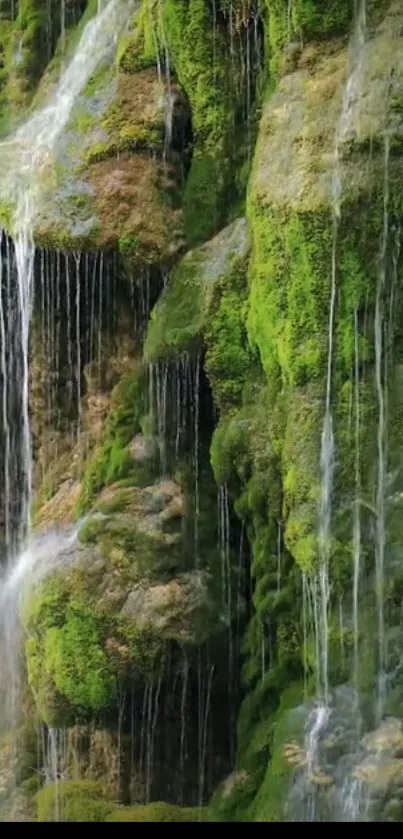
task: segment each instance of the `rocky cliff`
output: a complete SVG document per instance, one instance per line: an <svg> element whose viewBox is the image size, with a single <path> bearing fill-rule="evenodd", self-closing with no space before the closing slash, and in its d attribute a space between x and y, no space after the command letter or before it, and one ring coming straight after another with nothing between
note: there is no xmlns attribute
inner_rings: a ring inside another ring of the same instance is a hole
<svg viewBox="0 0 403 839"><path fill-rule="evenodd" d="M23 609L26 712L15 769L18 807L41 820L94 821L277 821L306 819L352 817L339 780L351 775L354 801L364 796L369 820L402 819L401 703L402 503L402 338L400 310L403 138L403 6L396 0L141 0L125 16L112 60L99 67L79 96L54 154L38 168L41 197L33 232L36 249L30 392L34 456L34 528L79 526L77 543L29 595ZM96 6L96 2L0 1L0 103L6 167L19 153L7 139L46 99ZM304 733L323 682L332 690L331 721L312 758ZM12 239L15 206L0 189L0 217ZM326 462L324 416L331 417L334 458ZM331 508L323 505L328 464L331 474ZM3 797L8 799L12 781L4 770ZM39 758L32 742L39 719ZM310 818L301 801L315 801Z"/></svg>

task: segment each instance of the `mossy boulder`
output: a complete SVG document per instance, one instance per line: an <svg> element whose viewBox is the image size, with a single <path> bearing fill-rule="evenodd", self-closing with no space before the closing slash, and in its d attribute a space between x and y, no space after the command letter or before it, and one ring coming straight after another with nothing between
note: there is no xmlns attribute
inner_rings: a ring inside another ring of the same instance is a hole
<svg viewBox="0 0 403 839"><path fill-rule="evenodd" d="M402 115L400 107L403 83L401 63L398 57L401 53L401 10L396 3L390 3L384 12L383 19L361 50L357 47L350 61L348 46L337 41L308 45L301 55L296 68L281 79L275 92L265 103L260 127L251 185L254 202L262 207L281 208L296 213L316 213L331 209L336 131L339 135L339 149L344 203L349 204L368 194L381 175L385 134L389 134L391 145L400 146L403 128ZM349 100L342 98L349 75L353 73ZM365 153L370 143L375 154L370 160ZM394 166L400 166L399 160L394 160Z"/></svg>
<svg viewBox="0 0 403 839"><path fill-rule="evenodd" d="M208 239L231 219L229 211L231 205L242 205L246 179L242 169L248 170L248 140L251 136L253 119L250 96L255 84L256 70L251 62L247 81L243 72L243 40L249 27L252 27L253 12L251 3L245 3L231 16L227 3L212 4L203 0L191 0L187 3L177 0L167 0L162 5L155 0L150 0L140 13L141 33L131 54L126 48L124 55L129 66L147 66L152 53L160 66L164 66L169 52L169 72L177 79L189 102L192 116L192 138L193 152L190 169L183 191L183 212L184 232L188 246L193 247ZM247 131L243 122L244 107L249 110ZM235 38L239 38L240 51L233 49Z"/></svg>
<svg viewBox="0 0 403 839"><path fill-rule="evenodd" d="M152 802L146 805L140 805L129 807L118 806L112 800L108 800L105 788L100 782L81 780L79 781L63 781L45 786L36 796L37 806L37 821L42 822L143 822L194 822L206 820L204 808L186 808L160 801Z"/></svg>
<svg viewBox="0 0 403 839"><path fill-rule="evenodd" d="M152 313L145 345L145 355L152 362L165 359L171 359L182 353L195 351L201 344L208 328L214 294L215 286L232 272L238 263L245 259L249 246L247 225L245 219L239 219L221 232L212 240L197 250L189 251L172 273L169 283L159 299Z"/></svg>
<svg viewBox="0 0 403 839"><path fill-rule="evenodd" d="M184 822L203 822L207 820L204 808L191 808L181 807L163 802L153 802L147 805L139 805L132 807L121 807L112 811L104 821L111 822L173 822L177 823Z"/></svg>
<svg viewBox="0 0 403 839"><path fill-rule="evenodd" d="M83 781L63 781L57 784L46 785L37 795L37 821L45 823L58 821L65 822L103 822L114 807L113 802L106 800L104 787L99 782Z"/></svg>
<svg viewBox="0 0 403 839"><path fill-rule="evenodd" d="M143 489L132 487L111 487L98 497L97 511L85 522L80 532L80 543L68 553L63 572L53 571L36 590L28 596L24 611L24 618L28 636L25 646L29 680L40 716L50 725L71 722L76 713L84 719L112 707L120 685L128 679L136 679L138 686L154 678L154 673L169 644L188 646L193 649L221 631L221 606L216 597L210 574L206 571L190 570L182 539L184 504L180 487L172 481L161 481Z"/></svg>
<svg viewBox="0 0 403 839"><path fill-rule="evenodd" d="M112 57L117 45L111 42L108 51L105 47L98 67L84 89L75 101L65 129L50 154L46 147L35 171L35 240L37 244L66 250L108 248L118 249L130 265L170 264L182 246L182 228L179 193L182 174L181 156L187 143L189 114L187 103L178 86L170 88L158 77L155 69L144 70L134 76L116 68ZM10 168L20 168L31 139L30 132L35 130L35 114L32 123L17 136L17 146L8 143L6 147L11 154ZM122 3L114 12L113 21L118 37L124 29L130 12ZM44 107L52 96L52 66L48 70L49 86L43 78L42 94L37 100L37 109ZM3 215L13 227L10 198L5 187ZM167 151L166 141L168 124L172 152Z"/></svg>

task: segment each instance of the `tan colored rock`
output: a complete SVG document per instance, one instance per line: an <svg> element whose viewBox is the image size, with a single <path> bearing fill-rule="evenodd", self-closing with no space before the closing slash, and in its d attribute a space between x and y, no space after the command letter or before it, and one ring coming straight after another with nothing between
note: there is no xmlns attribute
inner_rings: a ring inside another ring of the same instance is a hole
<svg viewBox="0 0 403 839"><path fill-rule="evenodd" d="M149 586L142 584L133 589L128 596L125 604L121 611L122 616L131 618L139 630L154 629L162 638L186 641L192 640L198 632L195 625L195 618L202 613L208 603L208 589L206 581L202 572L189 572L167 583ZM206 623L205 629L201 630L202 634L209 633L212 627Z"/></svg>
<svg viewBox="0 0 403 839"><path fill-rule="evenodd" d="M362 742L366 749L372 752L381 753L387 753L395 757L403 757L403 725L401 720L394 718L388 718L374 731L369 733L363 738Z"/></svg>
<svg viewBox="0 0 403 839"><path fill-rule="evenodd" d="M240 770L232 773L227 777L223 783L222 792L222 797L224 800L228 798L235 792L238 787L242 785L248 780L249 776L248 772L245 770Z"/></svg>
<svg viewBox="0 0 403 839"><path fill-rule="evenodd" d="M182 537L178 527L178 533L168 533L163 530L166 522L182 518L184 514L184 500L181 488L176 482L169 480L161 480L150 486L143 489L137 487L121 488L113 485L104 489L98 497L98 504L102 510L102 505L110 503L117 495L125 500L125 510L120 514L114 515L114 519L122 524L126 523L131 527L135 526L137 531L169 546L178 544Z"/></svg>
<svg viewBox="0 0 403 839"><path fill-rule="evenodd" d="M306 764L307 760L305 750L295 742L292 742L285 745L283 749L283 753L286 760L289 764L296 768L303 768Z"/></svg>
<svg viewBox="0 0 403 839"><path fill-rule="evenodd" d="M53 497L42 505L36 518L36 525L40 527L50 522L60 524L65 524L69 523L73 520L74 516L75 507L80 495L81 485L79 482L72 479L67 479L62 483Z"/></svg>
<svg viewBox="0 0 403 839"><path fill-rule="evenodd" d="M317 770L311 774L309 778L310 782L316 786L321 787L327 787L333 784L333 780L331 776L325 773L320 770Z"/></svg>
<svg viewBox="0 0 403 839"><path fill-rule="evenodd" d="M368 759L357 766L353 772L353 776L359 780L365 782L370 788L372 793L385 794L391 787L397 783L401 784L403 781L403 759L390 758L388 759Z"/></svg>
<svg viewBox="0 0 403 839"><path fill-rule="evenodd" d="M302 53L296 69L282 78L275 93L265 105L261 123L252 183L252 189L257 200L263 204L299 212L330 209L334 166L335 129L341 116L343 92L349 73L349 52L347 44L310 44ZM403 135L403 10L400 0L394 0L375 32L371 34L364 48L351 86L352 94L345 117L340 145L341 172L345 199L355 201L360 194L367 193L383 174L382 158L385 132L400 143ZM371 144L374 151L360 162L360 149ZM401 164L394 161L395 168Z"/></svg>
<svg viewBox="0 0 403 839"><path fill-rule="evenodd" d="M139 434L129 443L128 449L130 454L134 461L141 463L146 462L151 458L153 453L151 447L149 443L143 435Z"/></svg>

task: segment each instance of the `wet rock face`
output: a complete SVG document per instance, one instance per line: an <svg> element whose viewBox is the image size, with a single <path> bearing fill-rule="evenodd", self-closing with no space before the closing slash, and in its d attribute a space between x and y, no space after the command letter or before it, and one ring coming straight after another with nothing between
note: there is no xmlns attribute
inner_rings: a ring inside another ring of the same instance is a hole
<svg viewBox="0 0 403 839"><path fill-rule="evenodd" d="M399 821L403 812L403 723L399 718L387 717L378 728L370 731L359 739L353 725L357 720L357 713L346 690L338 689L334 695L335 700L326 730L320 735L317 743L308 737L287 741L283 747L284 759L293 771L293 781L289 800L290 810L294 815L306 817L306 796L315 796L315 820L334 819L344 821Z"/></svg>
<svg viewBox="0 0 403 839"><path fill-rule="evenodd" d="M384 720L380 727L374 731L367 734L362 741L363 746L369 751L398 758L403 758L403 724L401 720L391 717Z"/></svg>
<svg viewBox="0 0 403 839"><path fill-rule="evenodd" d="M309 45L298 59L297 68L285 75L273 97L266 104L261 123L253 181L257 199L263 202L301 212L315 212L329 209L331 203L335 134L343 107L343 91L351 67L348 48L336 43ZM403 15L400 2L392 2L378 26L369 32L350 84L350 96L345 108L340 147L344 201L355 201L360 194L366 194L382 174L382 157L385 134L389 135L392 145L400 146L403 135L403 122L400 104L403 94ZM365 153L369 143L373 146L374 156L369 162Z"/></svg>
<svg viewBox="0 0 403 839"><path fill-rule="evenodd" d="M182 534L185 510L184 497L180 486L175 481L165 479L143 489L133 487L125 489L109 487L100 494L97 504L99 510L116 510L112 513L100 513L90 517L83 529L83 538L93 544L79 547L71 564L81 568L91 579L91 590L99 610L117 612L129 621L140 633L152 629L162 639L169 639L187 643L201 643L214 629L218 616L214 620L214 608L210 602L208 575L204 571L186 570L182 558ZM140 446L144 456L144 441L136 440L137 452Z"/></svg>
<svg viewBox="0 0 403 839"><path fill-rule="evenodd" d="M186 159L190 120L188 104L179 87L173 85L171 91L158 77L155 69L151 68L135 74L120 73L116 79L107 72L77 102L54 164L57 170L53 184L37 222L37 239L46 243L69 242L71 247L83 241L95 248L116 247L131 264L149 264L170 263L182 246L181 217L177 195L183 175L182 163Z"/></svg>
<svg viewBox="0 0 403 839"><path fill-rule="evenodd" d="M367 808L371 820L378 821L400 821L403 813L403 724L401 720L393 717L384 720L378 729L370 732L364 736L361 742L363 753L363 759L353 770L353 776L360 782L362 789L362 794L368 802Z"/></svg>

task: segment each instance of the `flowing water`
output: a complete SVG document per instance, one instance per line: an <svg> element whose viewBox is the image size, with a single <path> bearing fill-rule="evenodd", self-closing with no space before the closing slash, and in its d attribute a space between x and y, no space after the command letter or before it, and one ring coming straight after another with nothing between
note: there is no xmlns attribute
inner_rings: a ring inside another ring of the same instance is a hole
<svg viewBox="0 0 403 839"><path fill-rule="evenodd" d="M19 663L20 640L19 621L19 607L23 593L56 563L73 538L57 534L35 540L30 536L30 508L32 484L32 462L29 408L29 365L30 331L33 301L35 250L33 231L36 216L41 205L43 177L48 166L54 163L59 139L67 124L77 97L101 62L112 58L118 36L125 26L136 4L127 0L112 0L99 4L98 13L85 27L73 58L62 75L48 103L38 111L10 138L1 144L1 197L13 211L13 246L6 248L6 271L16 284L17 314L7 352L5 324L12 310L5 311L5 305L10 303L10 281L7 285L8 292L4 293L4 266L2 261L0 320L3 436L4 440L4 486L5 534L7 553L3 578L0 584L0 629L2 658L0 672L2 701L0 707L0 729L4 731L13 726L18 719L20 674ZM17 465L11 463L8 387L9 371L12 375L12 385L17 393L18 413L20 419L19 438L14 449ZM11 521L10 477L14 468L19 476L19 515ZM79 270L77 265L76 302L77 319L76 326L77 351L79 364L80 327L79 322L80 300Z"/></svg>
<svg viewBox="0 0 403 839"><path fill-rule="evenodd" d="M376 718L379 724L382 718L386 696L385 651L384 600L385 528L385 471L387 465L385 461L385 406L383 364L384 359L382 298L385 289L388 239L389 233L389 140L385 137L384 164L384 214L378 285L376 297L375 318L375 361L376 383L379 413L377 441L378 449L378 460L376 500L376 589L378 624L378 635L379 651Z"/></svg>
<svg viewBox="0 0 403 839"><path fill-rule="evenodd" d="M321 476L319 510L318 541L319 556L317 580L311 583L314 587L314 630L316 642L317 676L317 701L308 717L305 747L307 756L305 769L299 782L295 800L299 802L297 810L303 810L303 820L315 821L318 815L316 810L317 796L311 781L316 771L321 740L327 731L332 714L329 684L329 610L331 593L330 568L332 533L332 501L335 448L332 407L333 349L337 285L339 228L341 216L342 180L340 153L342 144L353 127L356 103L359 99L363 62L363 49L365 45L366 17L366 0L360 0L356 9L356 20L350 48L350 69L343 96L341 115L335 130L331 200L333 230L328 337L328 352L324 419L322 432L320 458L320 472Z"/></svg>

